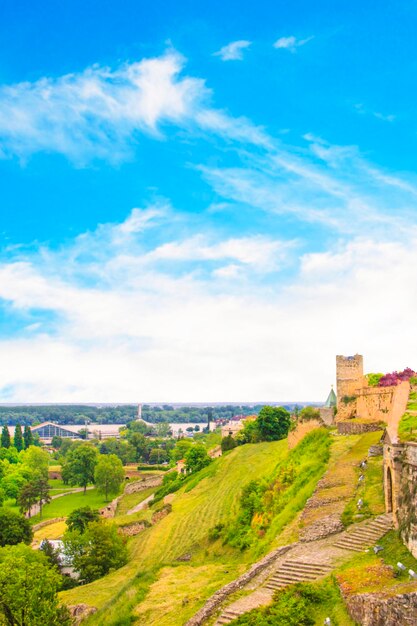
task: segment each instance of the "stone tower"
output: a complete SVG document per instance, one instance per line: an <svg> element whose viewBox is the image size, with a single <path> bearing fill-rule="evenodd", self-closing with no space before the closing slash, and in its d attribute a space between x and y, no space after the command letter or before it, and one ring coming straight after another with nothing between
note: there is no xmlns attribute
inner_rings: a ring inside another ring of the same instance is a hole
<svg viewBox="0 0 417 626"><path fill-rule="evenodd" d="M351 398L356 395L356 390L362 386L363 370L363 356L357 354L353 356L347 356L336 355L336 362L337 396L338 419L351 416L356 409L356 404L353 400L347 404L342 402L342 398Z"/></svg>

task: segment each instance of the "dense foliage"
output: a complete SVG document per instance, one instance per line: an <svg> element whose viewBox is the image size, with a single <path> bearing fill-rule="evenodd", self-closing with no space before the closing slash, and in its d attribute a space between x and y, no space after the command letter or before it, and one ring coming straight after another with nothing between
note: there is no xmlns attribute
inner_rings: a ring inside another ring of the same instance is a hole
<svg viewBox="0 0 417 626"><path fill-rule="evenodd" d="M416 372L409 368L407 368L400 372L395 371L391 373L387 373L380 378L378 382L378 386L383 387L396 385L403 381L407 381L416 376Z"/></svg>
<svg viewBox="0 0 417 626"><path fill-rule="evenodd" d="M25 545L21 545L0 549L0 623L9 626L46 626L70 626L71 622L68 611L65 607L59 606L57 596L60 583L60 577L56 569L50 566L45 556Z"/></svg>
<svg viewBox="0 0 417 626"><path fill-rule="evenodd" d="M0 508L0 546L15 545L22 542L28 544L31 542L33 535L32 528L29 522L22 514L7 508Z"/></svg>
<svg viewBox="0 0 417 626"><path fill-rule="evenodd" d="M273 523L276 517L282 513L287 505L302 508L305 502L303 498L297 499L305 486L320 477L329 457L329 433L324 429L316 429L305 437L288 455L285 460L278 464L271 476L263 479L250 481L243 487L240 499L240 505L237 517L225 524L222 533L223 541L234 547L245 549L264 536Z"/></svg>
<svg viewBox="0 0 417 626"><path fill-rule="evenodd" d="M246 420L243 429L237 433L235 439L238 444L251 443L255 443L263 441L274 441L282 439L286 437L290 428L291 420L290 413L283 407L276 407L266 405L260 411L258 417L254 420Z"/></svg>
<svg viewBox="0 0 417 626"><path fill-rule="evenodd" d="M72 564L83 582L91 582L124 565L127 561L127 551L125 539L118 534L116 525L101 521L89 523L83 532L76 530L68 530L64 536L65 553L72 559Z"/></svg>
<svg viewBox="0 0 417 626"><path fill-rule="evenodd" d="M44 406L0 406L0 424L9 424L34 425L48 420L58 424L83 424L87 421L91 423L114 424L124 424L137 418L137 405L100 406L102 407L86 405L46 405ZM221 405L209 407L200 406L142 405L142 418L148 422L152 423L171 422L176 423L189 422L193 423L206 422L209 416L214 420L218 419L227 420L237 414L242 415L248 415L259 412L263 405ZM296 405L291 404L285 407L290 410Z"/></svg>

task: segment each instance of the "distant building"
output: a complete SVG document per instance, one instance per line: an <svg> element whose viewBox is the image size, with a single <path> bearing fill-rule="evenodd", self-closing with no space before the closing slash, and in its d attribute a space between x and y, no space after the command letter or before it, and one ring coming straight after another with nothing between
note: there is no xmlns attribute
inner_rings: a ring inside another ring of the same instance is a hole
<svg viewBox="0 0 417 626"><path fill-rule="evenodd" d="M82 433L87 429L87 439L105 439L114 437L118 438L120 429L126 426L123 424L91 424L87 426L85 424L73 425L61 425L50 422L44 422L36 426L31 426L31 430L34 435L37 434L42 442L47 443L51 443L53 437L56 436L66 439L83 439ZM13 439L15 427L9 425L9 433Z"/></svg>

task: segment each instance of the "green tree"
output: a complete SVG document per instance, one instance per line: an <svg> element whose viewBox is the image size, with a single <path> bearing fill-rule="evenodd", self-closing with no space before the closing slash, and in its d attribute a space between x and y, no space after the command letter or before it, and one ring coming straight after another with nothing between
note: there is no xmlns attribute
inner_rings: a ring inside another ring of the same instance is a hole
<svg viewBox="0 0 417 626"><path fill-rule="evenodd" d="M56 450L60 449L62 445L63 441L63 438L59 436L55 435L52 438L51 442L51 446Z"/></svg>
<svg viewBox="0 0 417 626"><path fill-rule="evenodd" d="M42 519L42 513L43 505L51 501L49 483L48 478L41 473L36 473L31 481L34 486L35 491L39 507L40 518Z"/></svg>
<svg viewBox="0 0 417 626"><path fill-rule="evenodd" d="M20 452L23 448L24 445L23 442L22 430L20 424L18 423L15 428L14 439L14 447Z"/></svg>
<svg viewBox="0 0 417 626"><path fill-rule="evenodd" d="M193 442L188 439L181 439L177 441L177 442L174 448L170 453L171 457L175 462L179 460L184 459L186 454L193 445Z"/></svg>
<svg viewBox="0 0 417 626"><path fill-rule="evenodd" d="M188 472L194 472L198 471L208 465L211 461L203 444L196 444L191 447L188 451L185 456L185 462L186 468Z"/></svg>
<svg viewBox="0 0 417 626"><path fill-rule="evenodd" d="M36 488L33 482L29 481L22 485L22 486L17 497L17 502L20 508L20 511L23 513L29 512L29 518L31 514L31 509L33 505L37 502L38 498Z"/></svg>
<svg viewBox="0 0 417 626"><path fill-rule="evenodd" d="M149 457L149 463L152 464L159 464L167 461L168 459L168 454L166 450L159 448L161 447L156 447L151 450Z"/></svg>
<svg viewBox="0 0 417 626"><path fill-rule="evenodd" d="M87 527L90 522L96 522L100 520L100 515L98 510L95 510L90 507L91 506L81 507L82 508L75 509L70 513L66 521L67 526L70 531L78 531L79 533L83 533Z"/></svg>
<svg viewBox="0 0 417 626"><path fill-rule="evenodd" d="M63 466L63 478L65 478L70 485L78 485L84 488L84 495L86 492L87 485L94 482L94 473L97 462L98 452L93 446L87 443L85 443L76 447L70 448L67 457Z"/></svg>
<svg viewBox="0 0 417 626"><path fill-rule="evenodd" d="M0 546L13 545L23 542L28 544L31 542L33 535L32 528L29 522L22 514L7 508L0 508ZM0 605L1 603L1 590L0 592Z"/></svg>
<svg viewBox="0 0 417 626"><path fill-rule="evenodd" d="M261 441L272 441L285 438L288 434L291 421L290 414L285 408L281 407L264 406L259 413L256 424L260 437Z"/></svg>
<svg viewBox="0 0 417 626"><path fill-rule="evenodd" d="M31 446L32 446L34 442L32 432L29 426L25 424L23 436L24 444L24 448L27 449Z"/></svg>
<svg viewBox="0 0 417 626"><path fill-rule="evenodd" d="M319 419L320 417L320 412L318 408L317 407L309 406L305 406L299 413L299 417L302 421L306 421L314 419Z"/></svg>
<svg viewBox="0 0 417 626"><path fill-rule="evenodd" d="M86 582L90 582L99 578L105 575L111 570L117 569L123 566L127 561L127 550L124 538L118 534L116 526L102 521L89 523L84 533L77 531L67 531L64 536L65 553L72 559L73 567L79 574L82 581Z"/></svg>
<svg viewBox="0 0 417 626"><path fill-rule="evenodd" d="M20 458L24 467L29 469L31 474L34 472L41 473L47 480L48 476L49 456L46 451L33 445L20 454Z"/></svg>
<svg viewBox="0 0 417 626"><path fill-rule="evenodd" d="M171 428L169 423L165 422L160 422L155 425L155 429L158 437L164 438L168 437L171 433Z"/></svg>
<svg viewBox="0 0 417 626"><path fill-rule="evenodd" d="M235 441L231 435L222 438L221 445L222 452L225 452L232 449L237 445Z"/></svg>
<svg viewBox="0 0 417 626"><path fill-rule="evenodd" d="M117 494L125 478L123 466L119 458L114 454L107 455L100 455L98 462L95 468L94 475L95 483L99 491L105 494L105 499L107 502L109 494Z"/></svg>
<svg viewBox="0 0 417 626"><path fill-rule="evenodd" d="M28 479L28 476L22 472L22 468L15 466L13 467L17 467L8 473L6 475L2 480L2 487L7 497L10 498L17 499L21 489Z"/></svg>
<svg viewBox="0 0 417 626"><path fill-rule="evenodd" d="M3 425L1 437L1 446L4 448L9 448L11 444L11 440L9 431L7 425Z"/></svg>
<svg viewBox="0 0 417 626"><path fill-rule="evenodd" d="M60 583L60 576L54 569L50 568L45 556L27 546L20 545L4 548L0 552L0 623L9 626L70 626L71 621L67 607L59 605L57 595Z"/></svg>

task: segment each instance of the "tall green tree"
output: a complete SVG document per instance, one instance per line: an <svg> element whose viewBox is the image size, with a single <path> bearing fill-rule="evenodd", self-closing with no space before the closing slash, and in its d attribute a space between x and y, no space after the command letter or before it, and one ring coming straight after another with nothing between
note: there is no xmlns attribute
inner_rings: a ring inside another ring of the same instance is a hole
<svg viewBox="0 0 417 626"><path fill-rule="evenodd" d="M291 421L290 414L285 408L281 407L264 406L259 413L256 424L260 437L261 441L270 441L279 440L285 438L288 434Z"/></svg>
<svg viewBox="0 0 417 626"><path fill-rule="evenodd" d="M89 506L88 506L75 509L70 513L66 521L66 525L70 531L77 531L82 534L84 533L89 523L96 522L100 520L100 515L98 510L93 509Z"/></svg>
<svg viewBox="0 0 417 626"><path fill-rule="evenodd" d="M1 446L4 448L9 448L11 444L11 440L9 431L7 425L3 425L1 437Z"/></svg>
<svg viewBox="0 0 417 626"><path fill-rule="evenodd" d="M71 485L78 485L84 488L84 495L86 492L87 485L94 482L94 473L98 458L98 452L93 446L87 443L85 443L69 450L65 463L63 464L62 473L63 479Z"/></svg>
<svg viewBox="0 0 417 626"><path fill-rule="evenodd" d="M48 478L41 473L36 473L32 481L37 498L38 503L39 507L40 518L42 519L42 515L43 505L51 501L50 492L50 488Z"/></svg>
<svg viewBox="0 0 417 626"><path fill-rule="evenodd" d="M20 424L18 423L15 428L14 439L14 447L20 452L23 448L24 447L22 431Z"/></svg>
<svg viewBox="0 0 417 626"><path fill-rule="evenodd" d="M17 502L19 506L22 513L29 512L29 518L31 515L31 510L34 504L37 502L38 498L36 487L32 481L27 481L21 488L17 497Z"/></svg>
<svg viewBox="0 0 417 626"><path fill-rule="evenodd" d="M23 542L28 544L31 542L33 535L32 528L28 520L21 514L11 509L5 508L0 508L0 546L15 545ZM1 604L1 589L0 591L0 606Z"/></svg>
<svg viewBox="0 0 417 626"><path fill-rule="evenodd" d="M24 444L24 448L27 449L34 443L32 432L29 426L25 424L23 436Z"/></svg>
<svg viewBox="0 0 417 626"><path fill-rule="evenodd" d="M114 454L110 454L108 455L100 455L94 474L95 483L99 491L105 494L105 499L107 502L109 494L116 495L119 491L121 486L124 481L125 477L123 466L119 458Z"/></svg>
<svg viewBox="0 0 417 626"><path fill-rule="evenodd" d="M50 567L44 555L24 545L5 547L0 552L0 623L6 626L70 626L71 622L70 616L67 608L59 605L57 595L60 584L60 575L55 569Z"/></svg>
<svg viewBox="0 0 417 626"><path fill-rule="evenodd" d="M188 451L185 456L185 463L187 471L192 472L198 471L208 465L211 461L203 444L196 444L191 447Z"/></svg>
<svg viewBox="0 0 417 626"><path fill-rule="evenodd" d="M64 536L65 553L71 557L74 569L79 573L82 581L86 582L90 582L99 578L107 574L110 570L117 569L122 566L127 562L127 550L125 540L122 536L118 534L116 525L101 521L90 523L84 533L76 531L67 531Z"/></svg>

